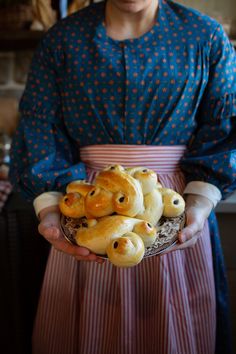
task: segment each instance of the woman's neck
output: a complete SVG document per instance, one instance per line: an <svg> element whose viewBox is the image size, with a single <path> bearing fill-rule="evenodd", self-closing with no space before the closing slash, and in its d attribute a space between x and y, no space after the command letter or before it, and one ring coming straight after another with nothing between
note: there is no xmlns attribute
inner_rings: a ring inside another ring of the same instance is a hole
<svg viewBox="0 0 236 354"><path fill-rule="evenodd" d="M110 37L117 40L121 40L137 38L141 36L150 30L156 22L156 18L158 9L158 0L146 0L145 7L142 2L138 0L121 0L123 1L115 0L107 0L105 12L105 22L107 34Z"/></svg>

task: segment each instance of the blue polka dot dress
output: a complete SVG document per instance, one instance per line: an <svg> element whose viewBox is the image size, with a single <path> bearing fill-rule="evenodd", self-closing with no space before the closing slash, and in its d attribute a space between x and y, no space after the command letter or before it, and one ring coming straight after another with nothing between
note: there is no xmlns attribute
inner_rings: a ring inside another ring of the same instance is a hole
<svg viewBox="0 0 236 354"><path fill-rule="evenodd" d="M170 1L161 0L155 24L150 31L138 38L119 41L107 36L105 24L105 3L94 4L60 21L47 32L35 53L24 93L20 103L20 121L12 143L10 177L13 184L31 201L44 191L64 191L67 184L73 180L86 178L86 167L80 160L79 147L100 144L121 144L171 146L184 145L188 147L181 161L181 167L187 181L202 181L214 184L220 189L224 198L236 188L236 162L236 59L235 52L221 26L214 20L196 11ZM226 288L221 286L217 288L221 297ZM214 261L219 265L219 257ZM211 235L214 240L215 231ZM211 224L216 227L215 221Z"/></svg>

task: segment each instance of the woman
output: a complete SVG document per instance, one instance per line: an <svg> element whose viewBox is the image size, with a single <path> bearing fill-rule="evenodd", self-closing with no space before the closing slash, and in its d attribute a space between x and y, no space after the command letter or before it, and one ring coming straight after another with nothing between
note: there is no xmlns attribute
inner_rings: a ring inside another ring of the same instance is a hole
<svg viewBox="0 0 236 354"><path fill-rule="evenodd" d="M32 200L40 220L39 231L52 245L34 329L33 350L35 354L56 353L112 353L215 353L216 316L215 293L211 247L207 217L220 199L235 189L235 167L232 163L235 152L235 124L232 118L236 112L235 97L236 87L235 54L220 25L210 18L172 2L152 0L107 0L107 2L95 4L59 22L46 34L35 55L25 91L20 105L21 119L12 149L11 180ZM103 261L86 249L68 244L61 235L59 225L58 198L70 181L84 178L92 180L98 170L111 163L150 166L157 171L160 182L186 195L187 224L179 236L179 242L174 251L164 255L144 259L139 266L121 270Z"/></svg>

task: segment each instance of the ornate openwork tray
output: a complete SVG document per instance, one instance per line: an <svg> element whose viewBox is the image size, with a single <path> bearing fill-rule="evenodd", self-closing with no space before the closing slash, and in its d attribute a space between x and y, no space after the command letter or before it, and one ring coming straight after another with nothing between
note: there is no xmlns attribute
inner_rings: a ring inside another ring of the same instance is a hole
<svg viewBox="0 0 236 354"><path fill-rule="evenodd" d="M178 232L184 227L185 221L185 213L177 217L171 218L162 217L159 221L157 226L158 228L157 236L156 240L152 246L147 248L146 249L144 257L149 257L154 256L160 254L173 246L177 241L178 236ZM67 217L61 214L61 226L64 237L71 243L76 244L74 240L75 235L78 227L83 221L82 219L78 219ZM99 256L102 258L108 258L105 256Z"/></svg>

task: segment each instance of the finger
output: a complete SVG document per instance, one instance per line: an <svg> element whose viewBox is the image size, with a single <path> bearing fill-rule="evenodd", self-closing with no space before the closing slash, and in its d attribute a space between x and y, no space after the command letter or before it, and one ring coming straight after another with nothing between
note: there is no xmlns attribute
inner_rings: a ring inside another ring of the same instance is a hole
<svg viewBox="0 0 236 354"><path fill-rule="evenodd" d="M62 252L66 253L75 257L86 256L90 255L91 253L87 248L76 246L78 245L73 245L71 244L63 238L57 240L52 243L53 247Z"/></svg>
<svg viewBox="0 0 236 354"><path fill-rule="evenodd" d="M178 247L177 245L177 249L179 250L183 250L187 248L191 248L195 246L198 240L198 237L193 237L193 238L181 244L180 243Z"/></svg>
<svg viewBox="0 0 236 354"><path fill-rule="evenodd" d="M53 214L48 217L46 216L43 221L41 221L38 227L39 232L45 237L48 238L57 239L61 235L60 228L59 216L57 214Z"/></svg>
<svg viewBox="0 0 236 354"><path fill-rule="evenodd" d="M166 254L174 251L183 250L187 248L189 248L194 247L198 239L198 237L195 237L183 243L178 243L161 254Z"/></svg>
<svg viewBox="0 0 236 354"><path fill-rule="evenodd" d="M90 254L86 257L86 258L91 261L94 261L103 260L100 258L96 255L92 253Z"/></svg>
<svg viewBox="0 0 236 354"><path fill-rule="evenodd" d="M183 243L191 239L192 238L200 231L198 223L195 222L188 225L182 230L180 232L178 236L179 242L182 243Z"/></svg>
<svg viewBox="0 0 236 354"><path fill-rule="evenodd" d="M63 237L59 228L55 226L48 226L46 222L44 223L40 223L38 227L39 233L43 235L52 245L53 247L59 251L66 253L73 256L86 256L90 254L89 250L83 247L76 246L71 244L67 241Z"/></svg>

